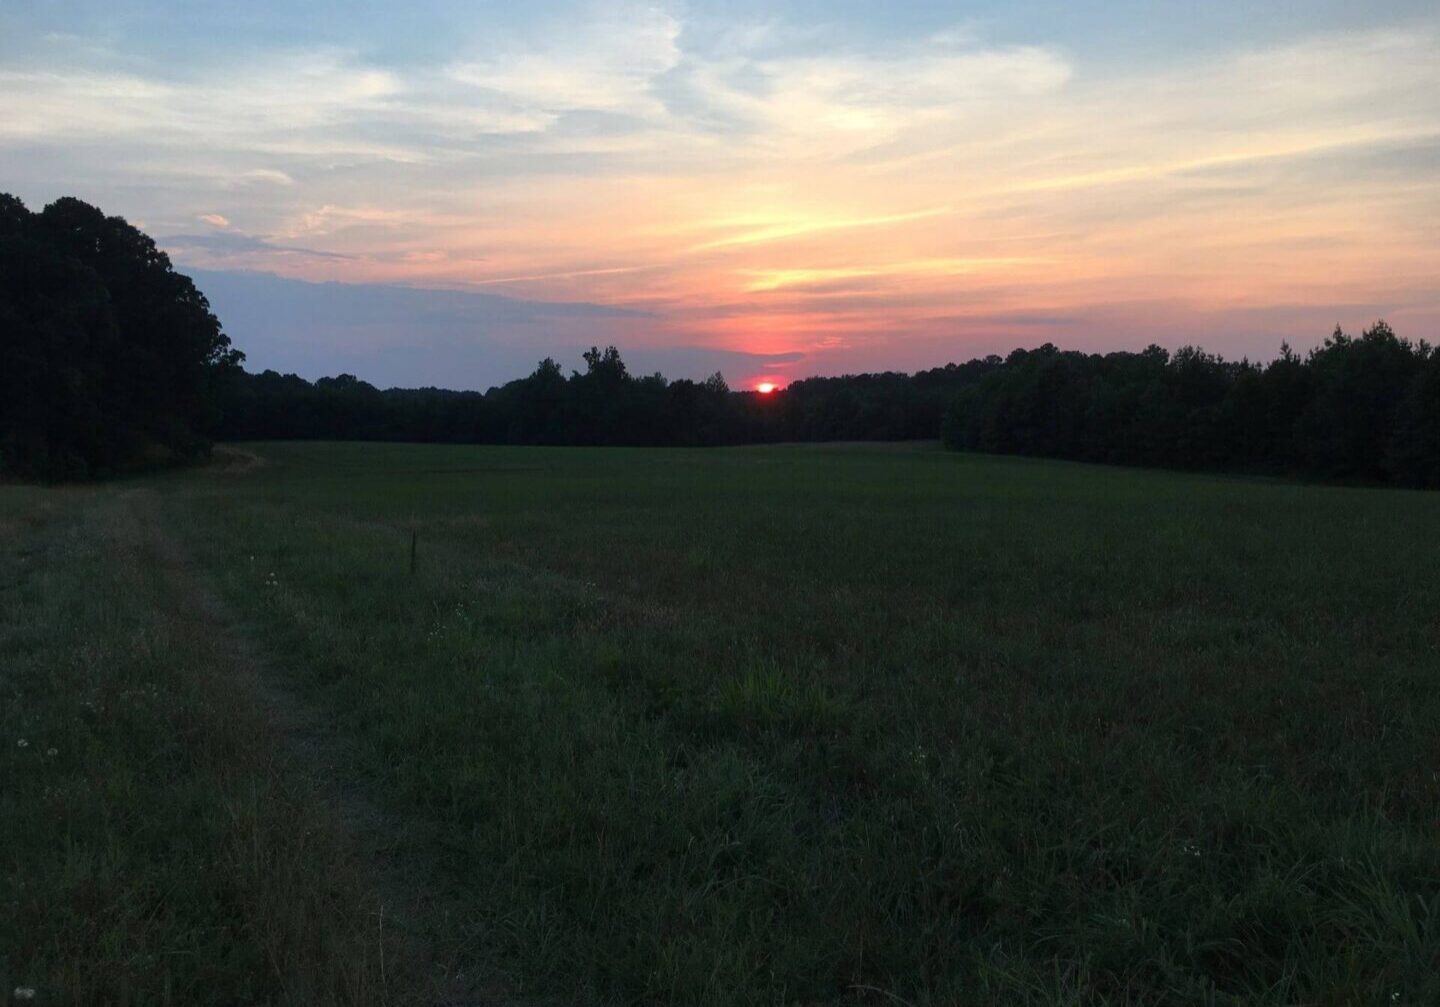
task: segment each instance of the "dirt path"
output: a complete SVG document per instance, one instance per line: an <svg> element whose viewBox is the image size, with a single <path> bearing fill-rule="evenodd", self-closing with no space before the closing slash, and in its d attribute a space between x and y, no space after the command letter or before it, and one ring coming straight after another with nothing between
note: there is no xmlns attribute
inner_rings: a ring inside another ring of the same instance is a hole
<svg viewBox="0 0 1440 1007"><path fill-rule="evenodd" d="M408 818L402 820L380 809L360 785L348 778L345 743L322 714L284 686L284 677L181 543L167 528L158 494L150 488L134 488L119 494L126 513L123 527L136 540L128 544L160 575L172 607L168 615L177 632L203 635L216 659L206 673L224 677L252 699L296 768L307 779L318 800L331 808L349 845L360 858L380 899L392 952L402 955L429 979L421 996L401 1000L447 1007L492 1007L517 1001L493 983L475 981L436 932L436 922L451 917L451 907L438 897L427 865L400 851L426 846L436 831L434 824Z"/></svg>
<svg viewBox="0 0 1440 1007"><path fill-rule="evenodd" d="M237 446L221 444L215 446L212 452L210 464L207 471L227 475L244 475L268 464L268 460L257 453Z"/></svg>

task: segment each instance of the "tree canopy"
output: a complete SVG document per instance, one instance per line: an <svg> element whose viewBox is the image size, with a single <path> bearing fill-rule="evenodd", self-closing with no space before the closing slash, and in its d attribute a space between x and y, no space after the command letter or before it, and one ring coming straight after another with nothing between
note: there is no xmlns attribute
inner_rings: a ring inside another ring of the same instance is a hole
<svg viewBox="0 0 1440 1007"><path fill-rule="evenodd" d="M1326 478L1440 488L1440 353L1425 342L1410 343L1381 321L1355 338L1338 329L1303 359L1286 346L1269 365L1225 360L1189 346L1171 354L1155 345L1140 353L1085 354L1061 351L1050 345L1010 354L1003 366L956 397L945 417L944 438L951 448L1136 465L1306 474Z"/></svg>
<svg viewBox="0 0 1440 1007"><path fill-rule="evenodd" d="M207 302L188 277L175 272L167 256L142 231L75 198L63 198L33 214L14 196L0 194L0 471L48 479L84 478L204 455L217 420L223 383L238 374L243 355L233 349Z"/></svg>

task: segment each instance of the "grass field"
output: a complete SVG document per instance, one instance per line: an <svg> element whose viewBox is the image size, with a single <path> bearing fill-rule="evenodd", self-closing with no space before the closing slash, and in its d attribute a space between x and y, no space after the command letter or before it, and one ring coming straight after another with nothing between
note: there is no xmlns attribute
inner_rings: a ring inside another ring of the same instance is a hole
<svg viewBox="0 0 1440 1007"><path fill-rule="evenodd" d="M44 1002L852 1004L1440 1004L1440 496L950 455L929 447L846 446L681 450L539 449L256 444L230 465L92 489L0 488L0 981L38 988Z"/></svg>

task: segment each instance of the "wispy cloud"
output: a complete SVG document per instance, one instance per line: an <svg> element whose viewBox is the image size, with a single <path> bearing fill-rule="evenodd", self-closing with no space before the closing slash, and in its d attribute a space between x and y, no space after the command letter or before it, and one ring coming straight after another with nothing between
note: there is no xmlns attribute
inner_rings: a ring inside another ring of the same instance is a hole
<svg viewBox="0 0 1440 1007"><path fill-rule="evenodd" d="M166 235L157 239L162 246L192 261L203 261L208 258L230 260L240 256L262 262L274 257L296 256L334 260L347 260L355 257L338 253L277 243L263 237L247 234L234 230L219 230L211 233Z"/></svg>
<svg viewBox="0 0 1440 1007"><path fill-rule="evenodd" d="M179 78L102 68L79 68L62 71L33 69L0 71L0 88L11 98L11 111L0 120L0 140L86 138L143 134L157 143L201 136L223 144L237 144L257 152L337 152L400 153L384 142L362 142L353 135L345 141L327 129L386 113L402 86L394 72L364 65L345 54L327 49L265 55L259 62L233 60L210 73Z"/></svg>
<svg viewBox="0 0 1440 1007"><path fill-rule="evenodd" d="M685 81L704 104L731 121L747 124L762 141L808 156L842 153L884 142L918 126L954 120L1007 101L1054 94L1073 74L1068 62L1055 50L1035 46L984 48L965 36L943 35L877 55L840 54L774 58L748 58L742 55L688 64Z"/></svg>
<svg viewBox="0 0 1440 1007"><path fill-rule="evenodd" d="M524 275L489 277L472 281L473 286L506 284L525 283L546 280L557 280L625 274L659 268L651 265L574 269Z"/></svg>
<svg viewBox="0 0 1440 1007"><path fill-rule="evenodd" d="M841 289L855 289L849 281L898 277L952 278L970 275L984 271L1008 270L1018 266L1030 266L1047 264L1055 260L1032 257L971 257L894 261L872 266L799 269L741 270L742 274L752 278L743 289L749 292L767 292L779 290L810 290L829 293Z"/></svg>
<svg viewBox="0 0 1440 1007"><path fill-rule="evenodd" d="M821 217L800 217L764 222L757 226L750 221L737 221L740 232L693 246L692 251L703 251L743 245L751 245L828 232L878 227L903 223L948 214L950 210L943 207L876 216L827 218ZM720 221L701 227L708 228L725 228L726 222Z"/></svg>
<svg viewBox="0 0 1440 1007"><path fill-rule="evenodd" d="M613 9L597 17L567 19L540 26L535 39L510 38L473 57L452 63L445 74L456 82L487 93L513 106L553 118L564 112L581 111L621 112L644 117L658 115L664 110L652 90L657 78L679 65L682 56L678 41L682 25L676 17L658 8L635 5Z"/></svg>

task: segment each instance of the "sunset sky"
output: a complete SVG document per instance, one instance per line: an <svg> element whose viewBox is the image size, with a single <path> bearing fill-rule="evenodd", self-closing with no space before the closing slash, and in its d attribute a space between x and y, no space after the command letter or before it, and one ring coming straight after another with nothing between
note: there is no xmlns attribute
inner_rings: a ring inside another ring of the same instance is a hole
<svg viewBox="0 0 1440 1007"><path fill-rule="evenodd" d="M251 365L317 375L347 370L376 383L482 388L523 374L546 354L578 367L581 347L616 342L634 369L697 377L719 368L736 384L876 369L913 369L1044 342L1097 350L1197 343L1230 356L1272 357L1282 339L1308 348L1338 323L1354 329L1383 316L1404 336L1440 340L1440 17L1432 3L931 3L819 2L640 5L596 3L336 2L161 3L130 0L35 0L0 4L0 186L34 207L73 194L144 227L200 285Z"/></svg>

